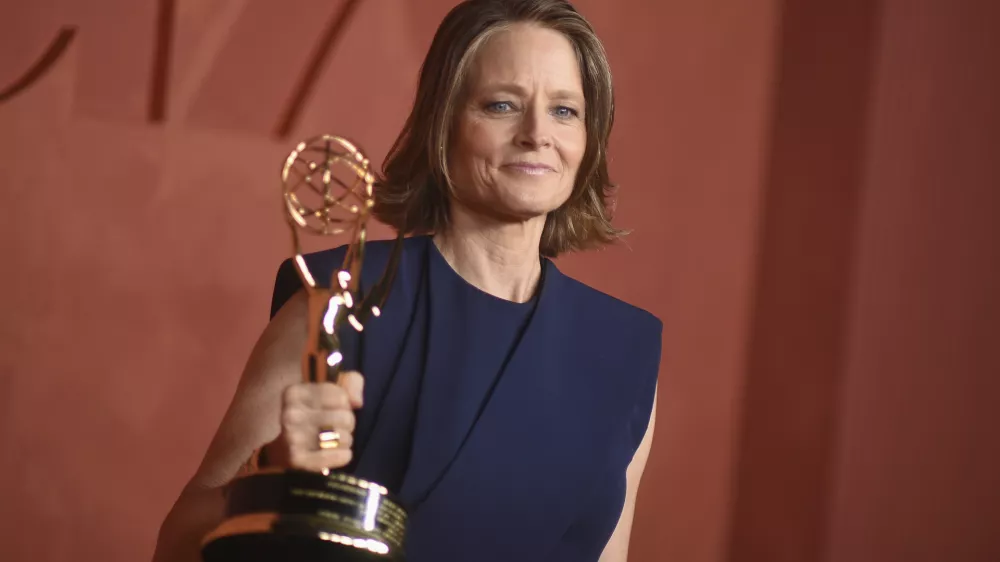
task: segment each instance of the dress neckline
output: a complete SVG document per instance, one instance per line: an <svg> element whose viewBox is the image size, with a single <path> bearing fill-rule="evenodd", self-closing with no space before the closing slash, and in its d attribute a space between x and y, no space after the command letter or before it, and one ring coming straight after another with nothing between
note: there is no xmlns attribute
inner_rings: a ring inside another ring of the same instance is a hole
<svg viewBox="0 0 1000 562"><path fill-rule="evenodd" d="M426 243L430 246L429 250L431 266L444 271L446 277L453 283L461 287L466 291L478 297L496 304L497 306L508 307L513 310L526 311L535 305L543 289L546 272L546 262L545 258L540 258L541 273L534 292L529 300L522 302L518 302L502 298L487 292L471 283L459 274L442 254L431 235L426 235Z"/></svg>

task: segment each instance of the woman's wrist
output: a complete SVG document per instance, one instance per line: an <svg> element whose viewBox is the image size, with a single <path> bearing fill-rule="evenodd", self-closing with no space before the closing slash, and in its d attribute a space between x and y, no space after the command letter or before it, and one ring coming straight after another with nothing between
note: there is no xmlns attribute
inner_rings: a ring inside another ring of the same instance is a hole
<svg viewBox="0 0 1000 562"><path fill-rule="evenodd" d="M262 446L255 452L256 460L256 465L258 469L278 467L288 467L287 456L287 447L284 447L283 438L280 434L278 437Z"/></svg>
<svg viewBox="0 0 1000 562"><path fill-rule="evenodd" d="M280 437L273 441L265 444L254 450L244 464L240 472L243 474L252 474L267 468L286 466L282 461L283 455L280 454L281 448L277 442Z"/></svg>

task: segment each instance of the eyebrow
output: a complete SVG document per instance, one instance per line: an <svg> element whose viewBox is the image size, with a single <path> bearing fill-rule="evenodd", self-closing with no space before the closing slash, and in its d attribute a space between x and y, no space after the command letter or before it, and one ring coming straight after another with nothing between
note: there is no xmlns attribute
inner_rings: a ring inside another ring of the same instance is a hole
<svg viewBox="0 0 1000 562"><path fill-rule="evenodd" d="M515 83L509 82L500 82L496 83L489 83L484 85L479 89L486 91L497 92L497 91L510 93L521 96L526 95L527 92L525 88ZM550 94L550 98L560 100L565 100L576 101L582 103L584 102L584 96L580 92L564 89L554 91Z"/></svg>
<svg viewBox="0 0 1000 562"><path fill-rule="evenodd" d="M553 99L575 101L580 102L584 102L584 96L580 93L575 91L569 90L558 90L553 92L551 96Z"/></svg>

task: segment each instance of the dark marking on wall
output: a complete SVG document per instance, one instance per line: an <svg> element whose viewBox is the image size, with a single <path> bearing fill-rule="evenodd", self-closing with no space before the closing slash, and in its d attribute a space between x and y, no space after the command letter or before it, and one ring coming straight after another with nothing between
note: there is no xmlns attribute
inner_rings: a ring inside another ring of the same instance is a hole
<svg viewBox="0 0 1000 562"><path fill-rule="evenodd" d="M176 7L176 0L159 0L158 5L152 74L149 99L148 118L151 123L163 123L166 118L170 73L170 68L174 31Z"/></svg>
<svg viewBox="0 0 1000 562"><path fill-rule="evenodd" d="M305 106L314 88L320 74L335 46L346 30L348 24L363 0L346 0L340 10L333 15L325 31L311 57L308 64L274 130L274 137L281 139L286 139L297 123Z"/></svg>
<svg viewBox="0 0 1000 562"><path fill-rule="evenodd" d="M58 61L68 49L76 35L77 30L76 26L64 26L43 54L20 78L16 80L8 87L0 89L0 104L8 101L29 88L42 78Z"/></svg>

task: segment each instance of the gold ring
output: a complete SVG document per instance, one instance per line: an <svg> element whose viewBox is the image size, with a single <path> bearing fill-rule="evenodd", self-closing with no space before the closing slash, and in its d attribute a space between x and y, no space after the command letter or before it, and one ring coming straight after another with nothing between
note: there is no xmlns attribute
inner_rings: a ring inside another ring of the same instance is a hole
<svg viewBox="0 0 1000 562"><path fill-rule="evenodd" d="M324 450L329 449L337 449L340 445L341 435L335 429L329 428L322 428L318 436L319 448Z"/></svg>

